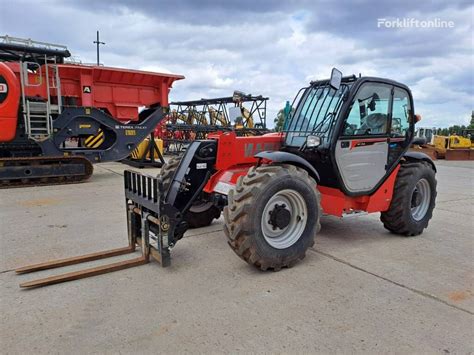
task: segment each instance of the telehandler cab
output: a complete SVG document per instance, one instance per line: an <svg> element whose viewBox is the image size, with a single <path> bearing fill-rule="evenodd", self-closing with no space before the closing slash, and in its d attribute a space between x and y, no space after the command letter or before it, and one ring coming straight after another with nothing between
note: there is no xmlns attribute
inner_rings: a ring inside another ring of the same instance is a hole
<svg viewBox="0 0 474 355"><path fill-rule="evenodd" d="M279 270L284 267L290 267L302 259L319 231L321 214L325 214L342 217L381 211L381 220L385 228L394 233L405 236L414 236L423 232L432 216L436 195L435 165L426 154L407 151L414 138L415 116L412 95L408 87L392 80L370 77L343 76L339 70L333 69L330 79L312 82L298 93L284 131L255 137L237 137L232 131L210 134L207 139L192 142L181 159L170 159L157 178L125 170L125 197L128 220L129 247L41 264L19 269L18 272L27 272L82 262L134 251L137 244L142 248L142 257L128 261L25 283L21 287L36 287L104 273L148 262L150 255L167 267L170 263L170 249L180 240L187 229L208 225L224 211L224 230L231 248L242 259L262 270Z"/></svg>

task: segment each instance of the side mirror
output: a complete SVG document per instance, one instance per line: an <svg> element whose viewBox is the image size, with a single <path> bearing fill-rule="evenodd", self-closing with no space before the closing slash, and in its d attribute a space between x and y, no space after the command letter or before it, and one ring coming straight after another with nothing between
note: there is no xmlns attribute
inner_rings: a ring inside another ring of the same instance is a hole
<svg viewBox="0 0 474 355"><path fill-rule="evenodd" d="M309 135L311 136L307 136L306 141L306 148L309 149L318 147L320 145L321 141L320 137L316 136Z"/></svg>
<svg viewBox="0 0 474 355"><path fill-rule="evenodd" d="M333 68L331 73L330 84L330 85L333 89L338 90L340 87L342 79L342 72L335 68Z"/></svg>

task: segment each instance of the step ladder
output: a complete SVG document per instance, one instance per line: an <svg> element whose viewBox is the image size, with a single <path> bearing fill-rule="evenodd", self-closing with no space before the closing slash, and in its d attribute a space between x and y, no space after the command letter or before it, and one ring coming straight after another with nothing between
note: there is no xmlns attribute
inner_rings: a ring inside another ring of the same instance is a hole
<svg viewBox="0 0 474 355"><path fill-rule="evenodd" d="M49 138L52 133L52 127L51 108L49 102L37 101L33 101L26 99L25 101L26 105L24 114L25 124L25 130L29 138L35 141L42 141Z"/></svg>
<svg viewBox="0 0 474 355"><path fill-rule="evenodd" d="M61 99L61 86L58 67L53 59L53 63L47 63L48 56L44 55L44 66L37 63L25 61L20 63L20 73L21 91L25 131L29 139L36 141L43 141L50 138L53 132L53 122L52 115L61 114L62 110ZM44 101L39 101L26 95L26 88L31 87L39 87L45 83L46 97ZM59 99L57 104L51 104L51 89L57 91L55 96ZM30 73L36 79L30 80Z"/></svg>

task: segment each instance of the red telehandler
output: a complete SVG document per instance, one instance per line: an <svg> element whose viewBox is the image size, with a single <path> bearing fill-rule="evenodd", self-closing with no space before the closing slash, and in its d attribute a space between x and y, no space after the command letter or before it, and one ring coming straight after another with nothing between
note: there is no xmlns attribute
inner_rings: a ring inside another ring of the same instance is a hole
<svg viewBox="0 0 474 355"><path fill-rule="evenodd" d="M0 188L10 187L80 182L86 180L92 173L92 163L123 160L147 137L168 112L168 93L174 81L184 79L181 75L164 74L64 62L71 55L65 46L4 36L0 40ZM140 107L146 108L139 112Z"/></svg>
<svg viewBox="0 0 474 355"><path fill-rule="evenodd" d="M104 273L148 262L151 255L164 266L170 265L170 249L175 246L188 228L209 224L223 212L225 225L224 230L231 248L240 258L262 270L277 270L292 266L304 257L319 231L321 213L340 217L379 212L384 227L393 233L405 236L420 235L427 226L435 206L436 192L435 165L427 155L407 150L414 141L415 116L412 95L408 87L395 81L372 77L343 76L334 68L330 79L312 82L298 93L283 133L274 133L253 137L238 137L232 132L217 133L191 143L182 158L172 160L163 168L160 176L154 177L130 171L124 172L125 198L128 221L129 247L30 266L16 270L20 273L68 265L134 251L138 244L142 250L142 256L131 260L24 283L21 287L36 287Z"/></svg>

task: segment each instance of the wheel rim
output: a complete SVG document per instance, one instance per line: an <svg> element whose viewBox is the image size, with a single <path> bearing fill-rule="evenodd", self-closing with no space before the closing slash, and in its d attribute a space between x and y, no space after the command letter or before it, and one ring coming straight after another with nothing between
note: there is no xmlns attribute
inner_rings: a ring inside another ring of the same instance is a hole
<svg viewBox="0 0 474 355"><path fill-rule="evenodd" d="M431 199L431 188L428 180L423 178L418 181L414 188L412 192L411 203L411 215L415 221L419 221L423 219L428 211Z"/></svg>
<svg viewBox="0 0 474 355"><path fill-rule="evenodd" d="M301 194L293 190L286 189L280 191L270 198L264 209L261 220L261 227L264 238L269 245L277 249L284 249L289 247L296 243L303 233L306 225L308 216L306 203ZM282 228L276 226L271 222L272 214L278 209L284 209L289 212L289 220L287 225Z"/></svg>

